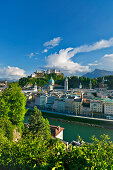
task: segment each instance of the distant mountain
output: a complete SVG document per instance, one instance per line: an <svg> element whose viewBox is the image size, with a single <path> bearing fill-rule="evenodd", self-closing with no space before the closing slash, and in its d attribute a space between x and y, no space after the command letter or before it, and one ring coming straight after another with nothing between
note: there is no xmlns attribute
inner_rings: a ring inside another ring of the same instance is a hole
<svg viewBox="0 0 113 170"><path fill-rule="evenodd" d="M14 82L18 80L14 79L4 78L0 78L1 83L2 82L6 80L8 81L8 83Z"/></svg>
<svg viewBox="0 0 113 170"><path fill-rule="evenodd" d="M109 71L105 70L95 69L94 71L90 72L87 73L82 76L82 77L95 78L106 76L111 75L113 75L113 71Z"/></svg>

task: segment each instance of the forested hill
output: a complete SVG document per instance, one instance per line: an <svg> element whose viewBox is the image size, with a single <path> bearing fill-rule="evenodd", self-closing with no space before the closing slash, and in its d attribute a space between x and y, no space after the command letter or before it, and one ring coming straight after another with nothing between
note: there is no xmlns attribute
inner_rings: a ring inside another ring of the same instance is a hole
<svg viewBox="0 0 113 170"><path fill-rule="evenodd" d="M57 76L56 74L51 74L47 75L46 73L45 77L41 78L32 78L28 76L29 77L24 77L19 80L19 84L21 87L25 87L24 86L29 84L33 86L35 83L39 86L43 87L43 85L48 84L51 77L52 75L53 80L54 78L55 84L62 85L63 87L64 83L65 77L63 77L60 75ZM68 77L69 83L69 88L79 88L80 83L81 83L83 88L89 88L89 85L91 79L92 87L93 88L99 87L99 85L102 81L103 77L95 78L91 78L93 79L85 77L71 76L72 77ZM113 77L112 75L110 76L104 76L104 82L108 88L109 89L113 89Z"/></svg>

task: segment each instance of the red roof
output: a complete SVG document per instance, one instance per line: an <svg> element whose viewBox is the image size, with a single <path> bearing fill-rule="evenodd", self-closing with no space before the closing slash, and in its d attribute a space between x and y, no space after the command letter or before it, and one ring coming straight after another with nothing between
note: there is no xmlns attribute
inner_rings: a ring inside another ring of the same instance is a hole
<svg viewBox="0 0 113 170"><path fill-rule="evenodd" d="M64 130L64 128L63 127L50 125L51 135L54 137L56 137L60 132Z"/></svg>

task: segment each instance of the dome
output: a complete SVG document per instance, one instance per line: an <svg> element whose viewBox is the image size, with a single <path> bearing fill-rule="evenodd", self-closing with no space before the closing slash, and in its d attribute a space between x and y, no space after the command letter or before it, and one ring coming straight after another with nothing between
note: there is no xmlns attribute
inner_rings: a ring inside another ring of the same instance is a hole
<svg viewBox="0 0 113 170"><path fill-rule="evenodd" d="M54 85L54 81L52 77L51 78L49 81L49 85L50 84Z"/></svg>

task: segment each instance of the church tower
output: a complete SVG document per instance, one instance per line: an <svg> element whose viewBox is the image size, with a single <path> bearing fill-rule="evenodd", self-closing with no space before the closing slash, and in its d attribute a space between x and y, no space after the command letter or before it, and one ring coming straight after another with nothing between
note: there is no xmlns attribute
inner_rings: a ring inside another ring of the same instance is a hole
<svg viewBox="0 0 113 170"><path fill-rule="evenodd" d="M68 78L66 77L64 84L64 90L67 91L68 91Z"/></svg>
<svg viewBox="0 0 113 170"><path fill-rule="evenodd" d="M82 89L82 84L80 82L79 89Z"/></svg>
<svg viewBox="0 0 113 170"><path fill-rule="evenodd" d="M90 78L89 88L92 89L92 85L91 80Z"/></svg>
<svg viewBox="0 0 113 170"><path fill-rule="evenodd" d="M37 92L37 86L36 81L34 87L34 92Z"/></svg>

